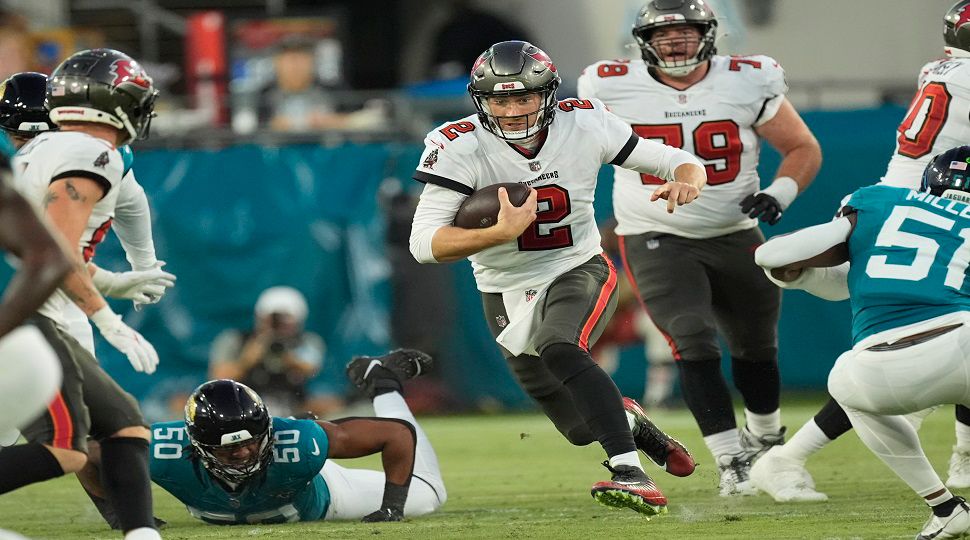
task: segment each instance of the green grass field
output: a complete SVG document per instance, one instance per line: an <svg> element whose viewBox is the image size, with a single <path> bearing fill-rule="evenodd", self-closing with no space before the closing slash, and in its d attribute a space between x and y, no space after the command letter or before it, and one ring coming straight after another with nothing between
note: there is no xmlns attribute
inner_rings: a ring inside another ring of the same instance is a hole
<svg viewBox="0 0 970 540"><path fill-rule="evenodd" d="M373 525L347 522L320 522L283 525L219 527L193 520L176 500L156 487L155 514L169 521L162 537L169 539L301 538L412 538L424 540L442 538L506 538L703 539L857 539L913 538L930 513L920 500L850 433L828 447L808 464L819 488L831 497L824 503L780 504L765 496L726 499L717 496L717 472L688 411L658 413L654 420L692 449L701 466L690 478L675 478L648 464L647 469L670 500L669 514L648 521L632 511L601 508L589 495L590 484L608 478L608 472L598 464L604 457L596 444L583 448L570 447L542 415L519 415L429 418L421 422L436 447L448 489L448 502L438 514L401 523ZM109 531L72 477L37 485L0 497L0 526L37 539L120 538L120 534ZM928 418L921 433L928 456L943 475L953 440L953 408L946 407ZM821 400L783 402L783 421L793 431L814 413ZM354 465L378 467L378 461L371 459Z"/></svg>

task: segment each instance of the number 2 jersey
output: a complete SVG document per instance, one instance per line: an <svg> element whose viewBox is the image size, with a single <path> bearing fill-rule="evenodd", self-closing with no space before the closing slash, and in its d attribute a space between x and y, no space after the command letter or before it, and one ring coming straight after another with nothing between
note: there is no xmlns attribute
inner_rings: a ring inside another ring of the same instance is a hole
<svg viewBox="0 0 970 540"><path fill-rule="evenodd" d="M238 492L231 492L212 477L198 459L190 459L191 447L183 421L152 424L152 439L150 451L150 468L152 480L185 504L191 515L207 522L218 524L273 523L317 520L323 519L330 504L330 492L320 472L327 458L329 443L326 433L315 421L288 419L273 417L273 459L263 476L244 484Z"/></svg>
<svg viewBox="0 0 970 540"><path fill-rule="evenodd" d="M848 280L853 316L853 343L858 343L870 335L959 311L970 311L970 283L965 277L970 260L970 204L934 196L929 193L877 184L859 189L849 199L848 206L856 211L857 222L848 242L851 263Z"/></svg>
<svg viewBox="0 0 970 540"><path fill-rule="evenodd" d="M933 157L949 149L970 143L970 58L947 58L930 62L922 67L918 81L918 90L903 120L897 129L897 140L896 147L881 183L893 186L919 189L924 169Z"/></svg>
<svg viewBox="0 0 970 540"><path fill-rule="evenodd" d="M94 255L95 248L104 238L110 228L124 171L122 155L110 144L99 138L80 132L46 132L38 135L18 151L13 162L15 185L25 198L39 209L43 208L49 185L58 179L77 177L93 180L102 186L105 195L95 204L81 237L79 246L86 262ZM59 288L39 310L40 314L50 318L63 327L62 307L71 301Z"/></svg>
<svg viewBox="0 0 970 540"><path fill-rule="evenodd" d="M416 252L415 242L423 233L427 239L438 227L452 224L455 213L465 198L476 190L496 183L521 182L538 191L537 219L517 240L483 250L470 257L479 291L502 292L538 286L583 263L602 251L593 206L598 171L604 163L623 164L635 149L640 156L640 145L645 145L656 173L670 176L682 157L676 150L638 138L628 125L611 113L597 100L567 99L560 101L544 143L534 157L527 157L502 139L483 128L477 115L443 125L427 134L425 149L413 178L426 184L412 226L412 252ZM632 205L648 206L651 192L638 194Z"/></svg>
<svg viewBox="0 0 970 540"><path fill-rule="evenodd" d="M663 232L689 238L709 238L755 227L758 222L741 212L739 204L744 197L761 189L757 168L759 157L759 138L754 129L774 117L782 103L787 89L783 69L772 58L765 56L731 57L714 55L704 78L685 90L678 90L655 80L644 61L603 61L587 67L579 78L577 89L580 98L598 98L615 114L630 124L638 135L683 149L695 155L705 164L708 180L702 194L696 201L668 215L662 200L645 206L636 203L651 193L663 180L616 167L613 194L614 213L617 220L616 234L630 235L648 232Z"/></svg>

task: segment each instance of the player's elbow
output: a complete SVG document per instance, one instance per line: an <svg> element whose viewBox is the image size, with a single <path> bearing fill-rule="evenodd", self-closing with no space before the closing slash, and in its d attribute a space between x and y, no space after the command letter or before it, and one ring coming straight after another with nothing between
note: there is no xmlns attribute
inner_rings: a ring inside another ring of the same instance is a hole
<svg viewBox="0 0 970 540"><path fill-rule="evenodd" d="M409 240L409 248L412 255L417 262L424 264L431 264L439 262L435 257L433 251L433 239L437 229L422 228L414 225Z"/></svg>

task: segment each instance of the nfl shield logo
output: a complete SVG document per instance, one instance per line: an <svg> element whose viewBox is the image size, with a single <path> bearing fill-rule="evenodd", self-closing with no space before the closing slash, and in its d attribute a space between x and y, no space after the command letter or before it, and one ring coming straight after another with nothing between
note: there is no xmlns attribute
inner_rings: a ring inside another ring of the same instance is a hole
<svg viewBox="0 0 970 540"><path fill-rule="evenodd" d="M529 167L532 172L537 172L541 169L541 165L538 161L534 161L529 163Z"/></svg>
<svg viewBox="0 0 970 540"><path fill-rule="evenodd" d="M531 289L526 291L525 292L525 297L527 302L531 302L535 297L537 295L537 291L535 289Z"/></svg>
<svg viewBox="0 0 970 540"><path fill-rule="evenodd" d="M499 315L500 316L496 316L496 322L500 328L504 328L507 326L508 322L505 316Z"/></svg>
<svg viewBox="0 0 970 540"><path fill-rule="evenodd" d="M687 96L684 94L679 94L678 97L678 103L683 105L687 103Z"/></svg>

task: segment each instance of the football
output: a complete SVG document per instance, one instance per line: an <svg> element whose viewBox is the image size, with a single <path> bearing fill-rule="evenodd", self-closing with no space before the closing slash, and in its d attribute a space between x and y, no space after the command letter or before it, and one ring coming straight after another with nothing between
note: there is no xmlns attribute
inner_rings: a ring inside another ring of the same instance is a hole
<svg viewBox="0 0 970 540"><path fill-rule="evenodd" d="M510 202L516 206L521 206L529 196L530 188L524 184L507 182L490 185L476 191L465 199L455 216L454 225L461 228L472 229L490 227L496 223L500 207L498 196L498 189L502 187L506 188Z"/></svg>

